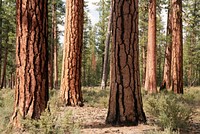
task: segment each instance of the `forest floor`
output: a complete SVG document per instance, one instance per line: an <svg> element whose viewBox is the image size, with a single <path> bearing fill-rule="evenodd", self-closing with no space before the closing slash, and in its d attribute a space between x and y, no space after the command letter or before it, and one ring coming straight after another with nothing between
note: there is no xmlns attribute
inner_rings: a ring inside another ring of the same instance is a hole
<svg viewBox="0 0 200 134"><path fill-rule="evenodd" d="M85 106L83 107L69 107L68 110L69 108L72 112L72 117L74 121L80 124L81 130L81 134L143 134L144 132L156 129L156 127L148 125L144 125L142 124L137 126L125 127L120 127L118 126L114 127L110 125L106 125L105 122L106 117L107 113L107 109L105 108L98 108Z"/></svg>
<svg viewBox="0 0 200 134"><path fill-rule="evenodd" d="M116 127L109 125L105 124L105 121L107 113L107 108L98 108L87 106L83 106L85 107L68 107L67 109L72 111L72 118L75 123L79 123L81 128L81 134L147 134L152 133L150 134L157 133L157 134L162 133L162 132L160 128L154 124L148 116L147 117L147 124L139 124L138 126L122 127L116 126ZM193 116L189 126L186 130L182 130L178 132L181 134L200 134L200 107L199 107ZM170 133L164 132L163 133L167 134L171 134Z"/></svg>
<svg viewBox="0 0 200 134"><path fill-rule="evenodd" d="M189 110L193 108L193 113L190 120L186 127L184 127L180 130L172 131L169 129L162 130L157 124L154 117L147 110L147 106L146 104L150 96L143 94L143 100L144 108L147 118L147 124L140 124L137 126L124 127L107 125L105 122L108 108L109 90L100 90L100 88L93 88L95 87L90 88L86 87L88 88L83 88L84 107L64 107L60 106L58 99L59 92L56 90L50 92L50 106L52 110L59 114L55 116L55 120L60 115L64 115L70 113L68 118L63 118L66 122L70 121L72 126L72 130L78 130L74 133L87 134L200 134L200 87L195 88L187 90L184 96L187 100L189 105ZM0 91L0 133L4 132L8 123L12 113L14 98L14 90L6 89ZM47 122L44 123L50 123L51 126L55 126L58 123L61 127L65 128L65 122L58 122L54 122L54 117L49 118L48 113L44 118ZM38 129L33 128L34 132L38 134ZM31 133L28 128L24 133ZM47 128L43 128L43 125L41 127L45 132ZM184 107L188 107L188 105L183 105ZM156 103L160 102L156 99ZM53 127L53 131L57 132ZM40 123L44 121L41 119Z"/></svg>

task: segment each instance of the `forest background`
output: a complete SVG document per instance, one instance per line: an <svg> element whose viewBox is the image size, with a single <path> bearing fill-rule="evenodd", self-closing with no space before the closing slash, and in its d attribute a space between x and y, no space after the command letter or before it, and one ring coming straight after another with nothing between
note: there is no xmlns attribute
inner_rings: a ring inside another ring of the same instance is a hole
<svg viewBox="0 0 200 134"><path fill-rule="evenodd" d="M81 83L83 87L96 87L101 85L102 76L105 51L105 42L107 33L110 8L110 0L101 0L93 3L97 8L98 20L96 24L92 22L89 9L92 6L87 2L85 2L84 23L82 58L82 72ZM185 87L200 86L200 46L199 37L200 31L199 27L200 23L200 3L196 0L190 1L183 1L183 71L183 82ZM11 0L2 0L0 5L1 9L0 26L1 24L0 39L1 44L0 49L0 89L6 88L11 89L15 88L15 42L15 26L16 28L15 19L15 1ZM60 0L56 0L56 19L52 19L53 13L51 1L49 1L49 30L48 50L49 58L48 65L49 75L49 85L50 89L59 89L60 85L63 50L63 46L61 37L63 36L63 32L60 26L64 26L65 6L64 8L65 3ZM168 9L168 2L161 0L157 0L157 27L156 32L157 36L156 41L157 44L156 49L157 54L156 65L156 78L158 87L161 85L163 77L163 72L166 44L169 37L166 37L166 16L163 11ZM140 62L140 75L142 88L144 86L146 65L146 60L148 33L148 2L144 0L140 0L139 7L139 40ZM54 29L53 25L56 21L56 28ZM109 86L109 79L108 84Z"/></svg>

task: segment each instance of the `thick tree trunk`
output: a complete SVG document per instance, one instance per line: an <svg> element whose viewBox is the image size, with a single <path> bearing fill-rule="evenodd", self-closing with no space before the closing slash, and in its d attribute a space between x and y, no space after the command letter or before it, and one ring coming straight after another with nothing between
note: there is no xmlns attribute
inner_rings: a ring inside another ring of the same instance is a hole
<svg viewBox="0 0 200 134"><path fill-rule="evenodd" d="M53 66L54 74L54 88L57 89L58 89L58 55L57 40L57 25L56 10L56 4L55 0L53 0L52 10L53 26L53 39L54 53L54 57L53 55L54 59L54 68Z"/></svg>
<svg viewBox="0 0 200 134"><path fill-rule="evenodd" d="M5 54L4 57L3 70L2 74L1 87L0 86L1 90L3 87L6 88L6 75L7 61L8 49L9 48L5 47L5 52L4 50ZM8 37L7 36L7 38L8 38ZM8 40L6 42L9 40L5 39Z"/></svg>
<svg viewBox="0 0 200 134"><path fill-rule="evenodd" d="M105 89L107 85L108 73L109 56L109 48L111 32L112 16L112 8L111 6L109 19L107 33L105 44L105 49L104 54L105 52L104 57L103 69L102 80L101 85L101 89Z"/></svg>
<svg viewBox="0 0 200 134"><path fill-rule="evenodd" d="M35 119L39 119L41 114L45 110L47 106L48 96L48 58L47 47L48 43L47 36L48 38L47 31L47 0L36 0L32 1L28 0L17 0L16 5L17 13L16 18L17 24L16 33L16 80L15 97L14 112L11 121L15 127L21 127L21 119L30 118Z"/></svg>
<svg viewBox="0 0 200 134"><path fill-rule="evenodd" d="M156 75L156 0L149 0L149 10L148 31L148 37L147 54L147 61L149 61L145 63L147 63L146 68L145 86L145 90L146 90L150 93L155 93L157 92Z"/></svg>
<svg viewBox="0 0 200 134"><path fill-rule="evenodd" d="M113 18L112 25L113 23L112 32L112 36L111 59L111 75L110 94L108 114L107 113L106 123L116 125L114 124L123 125L136 125L139 123L145 122L146 118L144 113L143 108L140 85L139 64L139 56L138 33L138 0L124 1L113 0Z"/></svg>
<svg viewBox="0 0 200 134"><path fill-rule="evenodd" d="M174 92L175 93L183 93L183 45L182 28L182 0L172 0L172 89Z"/></svg>
<svg viewBox="0 0 200 134"><path fill-rule="evenodd" d="M81 87L81 56L82 48L83 40L82 42L83 36L83 8L84 4L83 0L66 0L66 12L65 31L65 35L63 58L63 64L61 82L61 88L60 86L61 94L61 98L63 102L65 105L69 105L76 106L76 105L83 106L83 101Z"/></svg>
<svg viewBox="0 0 200 134"><path fill-rule="evenodd" d="M171 10L172 12L171 7L171 0L168 1L170 1L169 4L168 14L167 27L166 39L165 55L164 65L163 76L162 85L161 83L160 90L167 88L165 89L170 90L171 84L171 61L172 57L171 59L172 53L172 39L171 41L172 35L172 30L171 15L172 14Z"/></svg>

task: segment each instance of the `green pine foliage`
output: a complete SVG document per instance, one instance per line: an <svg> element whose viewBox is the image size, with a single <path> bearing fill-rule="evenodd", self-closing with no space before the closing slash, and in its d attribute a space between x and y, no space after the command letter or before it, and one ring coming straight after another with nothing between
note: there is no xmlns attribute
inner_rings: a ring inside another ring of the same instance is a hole
<svg viewBox="0 0 200 134"><path fill-rule="evenodd" d="M184 58L184 82L185 86L195 86L200 85L200 60L199 62L200 54L200 37L199 39L200 28L199 30L200 24L200 2L196 0L189 1L191 2L185 1L183 3L183 8L184 34L184 54L183 52Z"/></svg>

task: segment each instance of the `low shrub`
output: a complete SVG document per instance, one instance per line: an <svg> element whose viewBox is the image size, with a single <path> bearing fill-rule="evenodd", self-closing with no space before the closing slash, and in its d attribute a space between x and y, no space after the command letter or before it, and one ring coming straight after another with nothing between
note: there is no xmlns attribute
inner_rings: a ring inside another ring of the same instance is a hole
<svg viewBox="0 0 200 134"><path fill-rule="evenodd" d="M183 128L187 126L189 122L190 117L192 116L193 112L191 108L188 104L184 99L182 95L176 95L172 93L157 93L159 94L152 95L148 95L143 99L144 101L144 107L147 113L153 116L155 120L156 123L162 128L170 128L174 129Z"/></svg>
<svg viewBox="0 0 200 134"><path fill-rule="evenodd" d="M22 123L24 129L23 131L33 134L37 133L44 134L50 134L67 133L71 133L76 134L80 133L80 129L79 124L73 122L71 118L72 113L70 112L72 111L65 111L63 115L58 113L60 112L56 110L53 111L49 112L50 111L45 111L41 116L39 120L35 120L29 119L23 120Z"/></svg>

